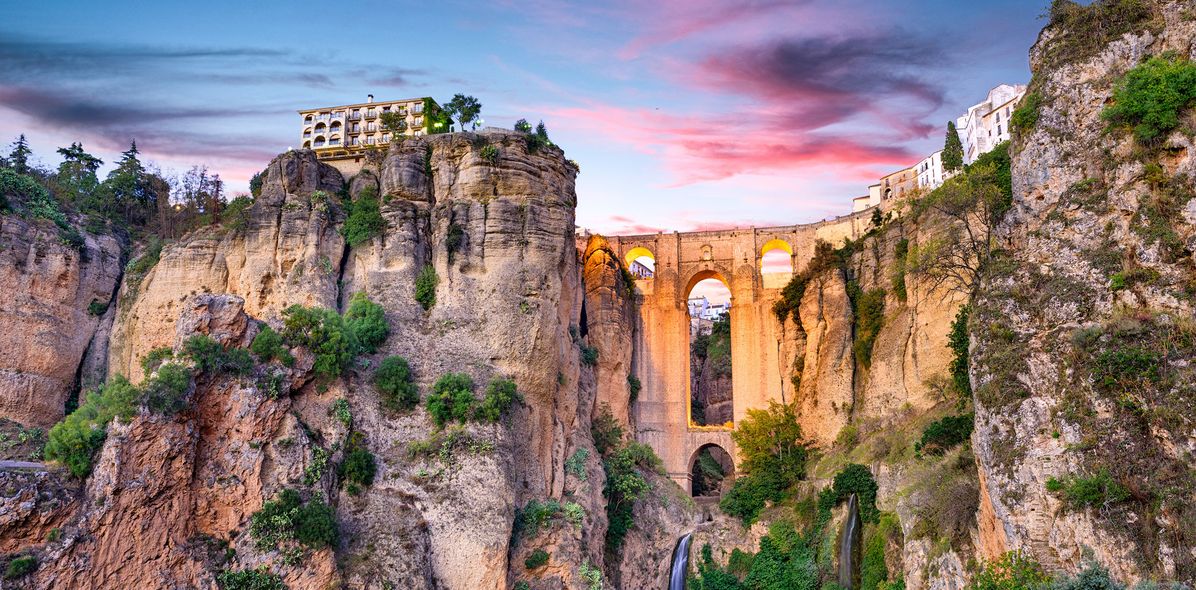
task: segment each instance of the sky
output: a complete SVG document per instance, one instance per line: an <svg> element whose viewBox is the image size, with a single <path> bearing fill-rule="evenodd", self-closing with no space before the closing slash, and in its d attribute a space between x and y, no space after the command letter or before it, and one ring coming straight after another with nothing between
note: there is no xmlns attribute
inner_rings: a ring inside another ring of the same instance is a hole
<svg viewBox="0 0 1196 590"><path fill-rule="evenodd" d="M431 2L211 0L201 3L172 0L91 2L0 2L0 143L25 132L41 163L55 168L60 160L54 150L77 140L105 161L107 171L134 138L145 157L169 173L201 164L220 174L233 191L246 191L248 179L275 155L299 144L298 109L361 102L371 92L380 100L430 96L443 103L458 91L480 99L484 124L510 128L518 118L545 122L553 141L579 164L577 224L595 233L622 234L805 223L850 212L851 202L881 175L914 163L942 146L945 126L999 83L1025 83L1029 80L1028 51L1041 27L1045 0L1003 0L981 3L946 0L684 0Z"/></svg>

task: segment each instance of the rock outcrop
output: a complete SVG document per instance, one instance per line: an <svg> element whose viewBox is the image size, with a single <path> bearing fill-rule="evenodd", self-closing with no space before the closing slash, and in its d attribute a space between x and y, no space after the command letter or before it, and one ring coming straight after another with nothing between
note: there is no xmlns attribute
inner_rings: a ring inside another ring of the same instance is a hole
<svg viewBox="0 0 1196 590"><path fill-rule="evenodd" d="M58 228L48 221L31 221L16 215L1 215L0 220L0 280L5 286L5 296L0 299L0 416L29 426L48 427L62 418L68 397L75 391L80 365L108 311L121 276L123 251L120 243L114 236L83 233L83 246L79 249L61 242ZM106 348L106 339L102 338L94 344L97 350Z"/></svg>

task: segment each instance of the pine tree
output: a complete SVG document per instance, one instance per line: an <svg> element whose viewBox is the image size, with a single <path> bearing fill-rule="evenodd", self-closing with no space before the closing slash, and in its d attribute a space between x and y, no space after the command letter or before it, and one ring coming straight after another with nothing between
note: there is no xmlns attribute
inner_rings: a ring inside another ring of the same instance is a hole
<svg viewBox="0 0 1196 590"><path fill-rule="evenodd" d="M104 184L110 200L110 212L119 213L125 221L135 224L144 223L156 206L157 196L150 188L146 171L138 156L139 151L134 140L129 149L122 153L122 157L117 163L117 168L110 173Z"/></svg>
<svg viewBox="0 0 1196 590"><path fill-rule="evenodd" d="M59 166L55 180L61 198L67 199L84 208L94 210L99 203L92 202L99 183L96 173L98 169L103 163L100 159L86 152L82 147L81 143L76 142L67 148L60 148L56 151L65 158Z"/></svg>
<svg viewBox="0 0 1196 590"><path fill-rule="evenodd" d="M961 141L954 122L948 122L945 143L942 158L942 162L945 170L949 172L954 172L962 169L964 155Z"/></svg>
<svg viewBox="0 0 1196 590"><path fill-rule="evenodd" d="M19 174L28 174L31 170L28 161L31 152L24 134L21 134L17 140L13 143L13 148L8 159L7 165Z"/></svg>

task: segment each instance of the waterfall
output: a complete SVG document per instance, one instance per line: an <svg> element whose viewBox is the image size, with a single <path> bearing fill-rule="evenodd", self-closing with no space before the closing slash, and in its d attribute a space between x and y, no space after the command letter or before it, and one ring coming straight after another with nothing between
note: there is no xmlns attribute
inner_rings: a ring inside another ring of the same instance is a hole
<svg viewBox="0 0 1196 590"><path fill-rule="evenodd" d="M689 558L689 550L692 534L687 534L680 538L673 554L669 583L667 590L685 590Z"/></svg>
<svg viewBox="0 0 1196 590"><path fill-rule="evenodd" d="M859 554L860 544L860 519L857 495L853 493L849 500L847 516L843 526L839 550L839 558L838 581L839 585L846 590L851 590L855 587L856 571L858 567L857 559Z"/></svg>

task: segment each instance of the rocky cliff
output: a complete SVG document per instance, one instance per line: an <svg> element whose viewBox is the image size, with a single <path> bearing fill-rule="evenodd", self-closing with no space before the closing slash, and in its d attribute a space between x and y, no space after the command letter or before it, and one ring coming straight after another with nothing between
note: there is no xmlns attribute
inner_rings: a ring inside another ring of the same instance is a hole
<svg viewBox="0 0 1196 590"><path fill-rule="evenodd" d="M1196 249L1196 168L1191 130L1195 121L1188 112L1179 128L1146 145L1127 129L1111 128L1101 114L1113 102L1114 83L1148 56L1175 55L1196 59L1196 27L1189 2L1144 2L1132 21L1114 22L1102 43L1090 49L1078 44L1078 35L1100 40L1100 32L1059 24L1046 28L1031 53L1038 121L1019 135L1014 146L1013 173L1014 202L1004 227L1007 253L978 294L971 326L977 416L976 455L986 479L986 499L992 506L993 542L1028 552L1049 565L1075 569L1089 549L1121 579L1195 579L1196 567L1192 457L1196 448L1190 368L1193 307L1193 253ZM1102 491L1082 503L1067 499L1075 482L1097 482Z"/></svg>

